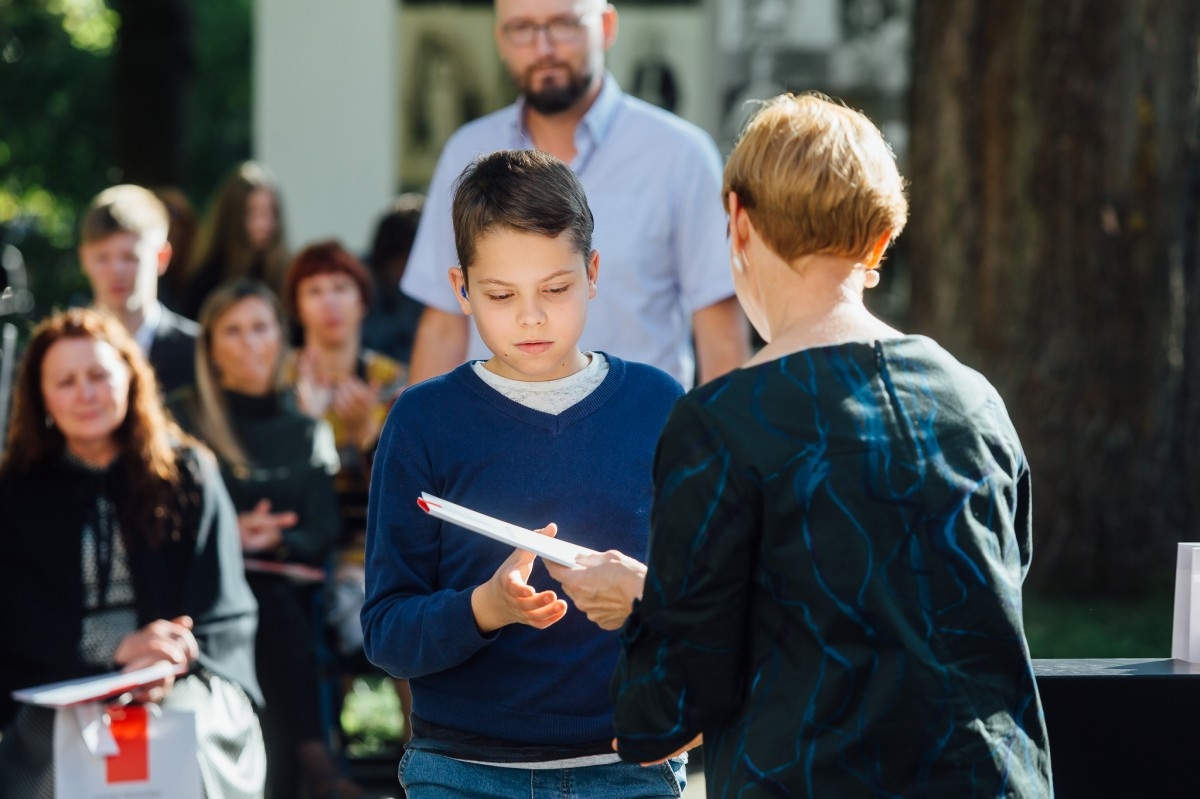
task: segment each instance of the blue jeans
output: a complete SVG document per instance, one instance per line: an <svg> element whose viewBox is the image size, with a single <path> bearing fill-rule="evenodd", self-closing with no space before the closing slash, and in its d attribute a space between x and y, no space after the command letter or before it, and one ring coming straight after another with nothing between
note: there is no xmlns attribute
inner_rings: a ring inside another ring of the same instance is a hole
<svg viewBox="0 0 1200 799"><path fill-rule="evenodd" d="M398 767L398 778L411 799L678 799L686 782L686 761L681 759L655 766L644 767L624 762L612 764L563 769L533 769L498 767L461 761L424 751L408 749L403 756Z"/></svg>

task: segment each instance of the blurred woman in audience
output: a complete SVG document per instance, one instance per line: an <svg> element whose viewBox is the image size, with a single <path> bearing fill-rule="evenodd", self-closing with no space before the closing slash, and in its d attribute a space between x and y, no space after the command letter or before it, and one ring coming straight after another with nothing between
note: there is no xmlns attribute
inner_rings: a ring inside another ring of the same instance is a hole
<svg viewBox="0 0 1200 799"><path fill-rule="evenodd" d="M225 280L243 278L264 282L279 296L288 260L281 197L276 181L262 164L249 161L239 165L223 181L211 205L197 244L187 280L186 294L181 300L182 314L195 319L208 294Z"/></svg>
<svg viewBox="0 0 1200 799"><path fill-rule="evenodd" d="M197 343L195 387L173 397L172 405L181 421L216 452L236 510L250 584L259 602L262 621L257 639L258 675L266 702L263 723L268 756L268 791L274 797L298 796L297 778L302 776L312 797L354 795L340 778L323 740L312 616L312 568L323 566L337 537L339 523L331 476L337 469L337 457L329 427L293 409L279 379L284 352L284 316L273 292L261 283L239 279L218 287L203 304L199 317L202 331ZM296 579L308 579L307 587L297 584Z"/></svg>
<svg viewBox="0 0 1200 799"><path fill-rule="evenodd" d="M329 422L341 460L337 481L344 535L360 544L364 528L370 461L382 424L393 401L405 383L406 367L397 361L361 346L362 323L373 292L368 269L336 241L323 241L304 248L292 262L285 281L285 298L288 309L303 331L303 347L290 353L284 365L284 383L294 387L299 408L311 417Z"/></svg>
<svg viewBox="0 0 1200 799"><path fill-rule="evenodd" d="M407 378L405 365L362 346L362 324L373 293L369 270L336 241L323 241L304 248L290 264L284 287L288 309L303 331L303 346L289 354L284 367L284 383L293 387L299 408L311 417L327 421L333 431L340 464L335 483L342 525L337 565L329 594L329 620L336 633L338 652L355 672L372 670L362 651L362 635L359 613L364 597L364 564L366 514L372 458L383 421ZM405 680L397 685L406 721L411 701Z"/></svg>
<svg viewBox="0 0 1200 799"><path fill-rule="evenodd" d="M417 193L406 193L395 199L377 223L370 251L366 262L374 278L375 291L363 323L363 340L365 345L405 364L409 363L417 325L424 306L400 291L400 282L406 268L425 201L424 195Z"/></svg>
<svg viewBox="0 0 1200 799"><path fill-rule="evenodd" d="M169 226L167 237L172 249L170 261L166 270L158 279L158 300L171 310L182 314L181 299L186 296L186 287L198 224L196 212L188 197L179 188L172 186L161 186L153 189L153 193L163 204L168 214Z"/></svg>
<svg viewBox="0 0 1200 799"><path fill-rule="evenodd" d="M243 574L236 515L211 453L175 427L162 410L154 376L137 346L118 320L90 309L73 309L48 318L34 330L19 376L8 443L0 471L0 655L0 796L53 798L54 710L11 702L13 689L168 661L188 668L185 675L142 692L141 698L196 713L200 773L208 797L261 797L266 763L253 701L259 698L253 655L257 607Z"/></svg>

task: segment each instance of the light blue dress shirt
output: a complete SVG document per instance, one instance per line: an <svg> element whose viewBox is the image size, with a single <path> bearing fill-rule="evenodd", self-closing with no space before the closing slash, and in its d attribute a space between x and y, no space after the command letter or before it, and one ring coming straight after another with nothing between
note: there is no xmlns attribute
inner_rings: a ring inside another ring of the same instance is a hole
<svg viewBox="0 0 1200 799"><path fill-rule="evenodd" d="M691 336L691 314L733 295L726 235L726 218L720 197L722 166L713 140L697 126L622 92L612 75L606 75L602 91L575 131L576 159L570 164L583 183L595 220L594 246L601 255L596 299L589 305L587 325L579 343L582 349L608 353L657 366L690 388L695 367ZM429 306L452 313L460 312L446 274L457 263L450 210L453 182L473 157L500 149L534 149L532 140L524 125L524 99L462 127L448 141L438 161L411 256L401 286L406 294ZM472 323L468 359L490 358Z"/></svg>

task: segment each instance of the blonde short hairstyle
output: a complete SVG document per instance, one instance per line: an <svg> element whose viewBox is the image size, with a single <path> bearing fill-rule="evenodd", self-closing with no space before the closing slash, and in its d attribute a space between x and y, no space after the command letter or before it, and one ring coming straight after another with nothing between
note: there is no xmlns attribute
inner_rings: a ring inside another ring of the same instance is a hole
<svg viewBox="0 0 1200 799"><path fill-rule="evenodd" d="M893 240L906 225L907 201L892 151L877 128L864 115L817 93L795 96L789 93L765 101L748 121L726 164L722 194L728 208L728 194L735 192L767 247L789 262L806 255L828 255L860 259L868 258L880 237L889 231Z"/></svg>
<svg viewBox="0 0 1200 799"><path fill-rule="evenodd" d="M102 240L119 233L132 233L141 238L151 238L157 246L166 243L169 229L169 219L166 207L159 198L146 188L131 184L123 184L110 187L96 196L84 211L80 227L80 241L85 244Z"/></svg>

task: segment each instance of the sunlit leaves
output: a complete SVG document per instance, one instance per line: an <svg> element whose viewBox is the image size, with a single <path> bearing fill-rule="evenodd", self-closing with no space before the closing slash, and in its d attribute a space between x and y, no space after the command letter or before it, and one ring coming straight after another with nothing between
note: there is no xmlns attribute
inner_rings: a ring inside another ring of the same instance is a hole
<svg viewBox="0 0 1200 799"><path fill-rule="evenodd" d="M120 22L120 18L117 12L108 7L103 0L48 0L47 10L61 17L63 28L69 35L73 45L79 49L98 54L107 54L112 48Z"/></svg>
<svg viewBox="0 0 1200 799"><path fill-rule="evenodd" d="M51 245L57 248L71 247L75 217L72 205L55 196L41 186L21 187L17 181L10 179L0 185L0 225L17 224L48 239Z"/></svg>

